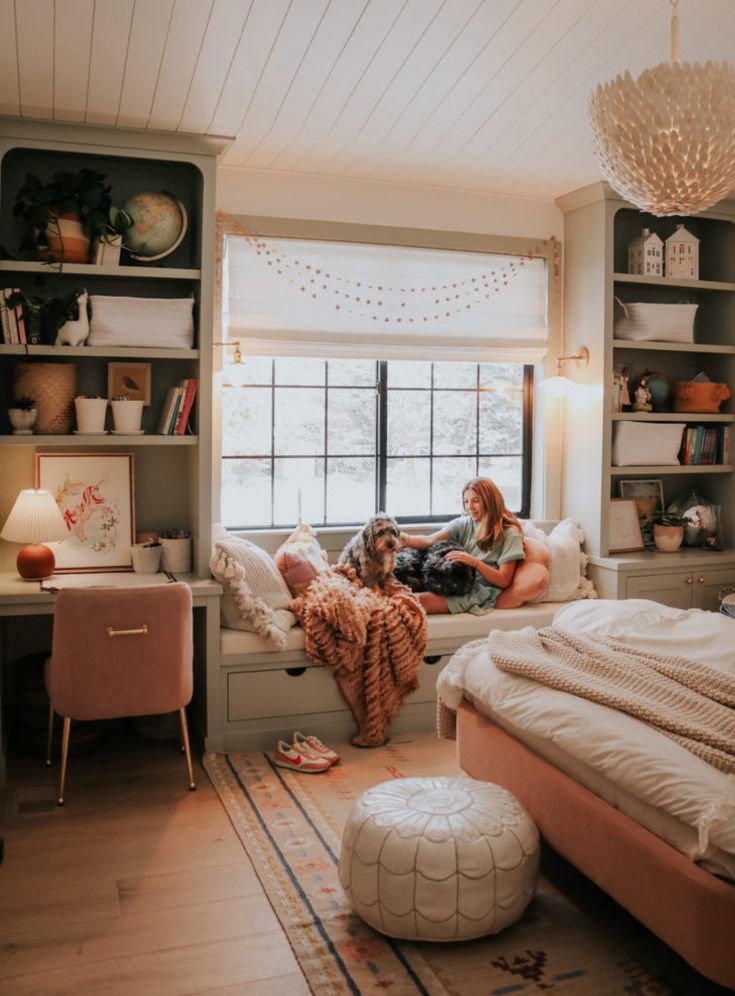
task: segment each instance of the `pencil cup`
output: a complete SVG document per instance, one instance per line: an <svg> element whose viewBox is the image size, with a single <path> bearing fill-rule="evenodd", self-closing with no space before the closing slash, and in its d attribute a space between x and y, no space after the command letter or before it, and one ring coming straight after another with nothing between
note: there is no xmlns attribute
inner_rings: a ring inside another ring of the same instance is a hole
<svg viewBox="0 0 735 996"><path fill-rule="evenodd" d="M157 573L160 569L161 564L162 546L148 546L140 544L135 544L130 549L133 571L142 574L152 574Z"/></svg>
<svg viewBox="0 0 735 996"><path fill-rule="evenodd" d="M162 546L161 568L176 574L181 573L189 573L191 569L191 537L183 538L161 538L160 542Z"/></svg>

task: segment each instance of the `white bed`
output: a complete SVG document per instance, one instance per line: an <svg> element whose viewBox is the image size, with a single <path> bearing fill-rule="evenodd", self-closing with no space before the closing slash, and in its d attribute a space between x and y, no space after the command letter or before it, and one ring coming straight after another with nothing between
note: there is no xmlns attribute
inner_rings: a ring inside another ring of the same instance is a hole
<svg viewBox="0 0 735 996"><path fill-rule="evenodd" d="M476 640L457 651L439 677L437 688L442 702L455 709L463 698L470 701L478 711L565 773L709 871L735 882L735 775L723 773L635 717L496 669L489 657L486 640ZM699 610L680 610L643 600L611 601L578 601L564 606L555 614L553 626L576 634L610 636L634 648L695 659L735 675L735 621L723 615Z"/></svg>

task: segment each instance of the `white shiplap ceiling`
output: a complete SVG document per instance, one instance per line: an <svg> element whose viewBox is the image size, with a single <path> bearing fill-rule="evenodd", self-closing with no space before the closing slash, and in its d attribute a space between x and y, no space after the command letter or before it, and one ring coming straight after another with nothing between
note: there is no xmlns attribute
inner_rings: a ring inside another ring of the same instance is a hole
<svg viewBox="0 0 735 996"><path fill-rule="evenodd" d="M16 117L229 136L234 140L221 160L226 166L333 177L340 176L549 199L599 179L590 150L585 104L594 84L627 69L634 74L669 57L669 0L0 0L3 41L0 65L0 114ZM679 0L682 61L735 60L735 0Z"/></svg>

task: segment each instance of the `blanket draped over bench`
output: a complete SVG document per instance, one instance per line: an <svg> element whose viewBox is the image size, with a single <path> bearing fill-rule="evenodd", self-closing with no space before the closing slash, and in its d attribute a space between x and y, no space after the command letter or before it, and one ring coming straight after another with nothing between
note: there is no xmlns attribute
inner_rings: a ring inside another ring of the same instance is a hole
<svg viewBox="0 0 735 996"><path fill-rule="evenodd" d="M610 638L592 639L551 627L535 630L528 628L512 632L492 631L487 640L487 649L493 664L498 668L622 711L642 720L717 768L726 772L735 772L735 677L692 660L632 650L628 645ZM444 706L439 713L439 733L451 737L451 720Z"/></svg>
<svg viewBox="0 0 735 996"><path fill-rule="evenodd" d="M406 587L396 582L384 593L363 586L353 569L338 564L318 575L304 592L290 605L305 633L305 653L313 662L332 667L339 686L357 722L358 732L352 743L365 746L378 746L385 742L387 725L398 711L406 694L418 686L418 670L425 652L427 633L426 616L417 599Z"/></svg>

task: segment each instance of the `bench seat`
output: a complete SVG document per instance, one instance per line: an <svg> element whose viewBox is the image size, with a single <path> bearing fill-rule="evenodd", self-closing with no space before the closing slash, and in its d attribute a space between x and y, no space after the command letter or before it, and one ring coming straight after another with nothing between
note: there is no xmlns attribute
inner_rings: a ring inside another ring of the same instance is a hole
<svg viewBox="0 0 735 996"><path fill-rule="evenodd" d="M272 750L279 738L289 739L295 730L314 733L326 742L349 739L356 731L355 722L341 695L330 669L311 663L304 651L304 632L296 625L289 632L285 649L277 650L257 634L224 628L220 631L219 675L212 677L208 694L220 703L214 713L220 719L209 731L206 741L208 749L235 751ZM526 604L516 609L496 610L482 616L467 613L429 616L426 654L419 670L419 687L406 698L389 731L390 736L429 730L434 727L436 708L436 678L451 654L468 641L484 637L493 629L511 630L531 626L538 628L551 624L555 613L565 602Z"/></svg>

